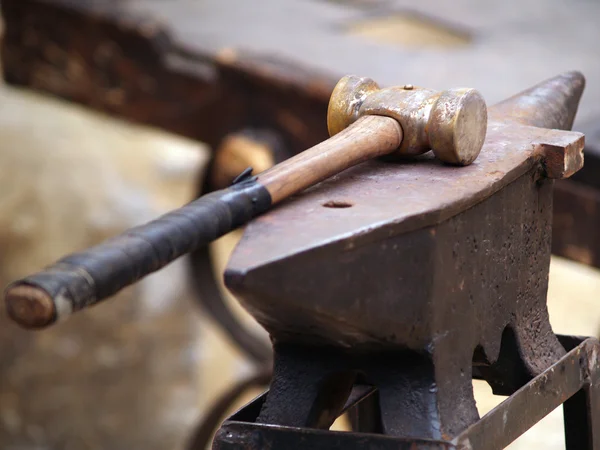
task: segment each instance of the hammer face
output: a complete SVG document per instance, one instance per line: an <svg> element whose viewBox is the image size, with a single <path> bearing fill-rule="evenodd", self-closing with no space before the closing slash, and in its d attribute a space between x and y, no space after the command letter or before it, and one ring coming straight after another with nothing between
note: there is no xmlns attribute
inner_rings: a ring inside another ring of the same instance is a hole
<svg viewBox="0 0 600 450"><path fill-rule="evenodd" d="M483 97L475 89L453 89L442 92L438 97L431 111L427 128L427 133L431 147L438 158L447 163L458 165L469 165L476 159L482 149L486 134L487 124L487 108Z"/></svg>

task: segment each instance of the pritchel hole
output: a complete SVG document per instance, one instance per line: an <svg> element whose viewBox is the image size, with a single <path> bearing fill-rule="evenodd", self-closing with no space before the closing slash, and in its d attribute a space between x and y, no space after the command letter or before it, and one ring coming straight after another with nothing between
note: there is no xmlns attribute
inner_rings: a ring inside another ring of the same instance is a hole
<svg viewBox="0 0 600 450"><path fill-rule="evenodd" d="M322 205L323 207L332 208L348 208L353 206L353 204L347 201L339 200L330 200Z"/></svg>

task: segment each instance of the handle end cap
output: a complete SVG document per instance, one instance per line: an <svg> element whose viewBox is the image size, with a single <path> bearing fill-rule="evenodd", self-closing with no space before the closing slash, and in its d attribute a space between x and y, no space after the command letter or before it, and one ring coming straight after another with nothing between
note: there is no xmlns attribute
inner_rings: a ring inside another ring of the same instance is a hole
<svg viewBox="0 0 600 450"><path fill-rule="evenodd" d="M56 314L54 303L49 294L43 290L34 286L21 284L8 287L5 293L5 303L7 312L10 318L24 328L42 328L54 322Z"/></svg>

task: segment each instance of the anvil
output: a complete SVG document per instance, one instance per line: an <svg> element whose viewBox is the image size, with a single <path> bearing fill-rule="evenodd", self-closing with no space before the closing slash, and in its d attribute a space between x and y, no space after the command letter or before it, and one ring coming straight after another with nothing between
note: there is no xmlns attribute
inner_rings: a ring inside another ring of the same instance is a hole
<svg viewBox="0 0 600 450"><path fill-rule="evenodd" d="M471 166L456 169L425 155L409 163L373 160L352 168L308 190L249 224L224 273L227 286L273 338L275 353L274 379L257 422L284 426L328 428L344 405L356 379L378 387L383 434L416 438L445 439L456 435L479 419L470 382L474 371L484 377L498 394L509 394L559 360L566 353L550 327L546 305L551 240L553 179L569 177L583 166L584 135L570 131L584 86L583 76L576 72L559 75L490 108L486 141L479 157Z"/></svg>

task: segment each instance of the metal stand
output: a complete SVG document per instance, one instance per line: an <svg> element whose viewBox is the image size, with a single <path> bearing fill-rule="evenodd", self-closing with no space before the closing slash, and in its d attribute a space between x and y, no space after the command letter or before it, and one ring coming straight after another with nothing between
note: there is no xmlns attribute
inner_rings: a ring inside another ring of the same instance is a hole
<svg viewBox="0 0 600 450"><path fill-rule="evenodd" d="M384 397L378 388L358 382L353 385L337 410L332 398L341 398L344 383L339 383L342 372L338 373L337 388L328 397L318 396L316 386L306 386L304 398L307 403L288 404L288 418L304 416L310 423L306 426L283 426L268 421L269 413L266 404L267 394L262 395L228 419L217 433L213 446L215 450L254 449L316 450L321 449L433 450L437 449L480 450L503 449L562 403L564 411L566 450L600 450L600 367L598 363L600 344L596 339L567 336L558 336L568 353L545 371L521 387L492 411L457 435L434 440L415 437L393 437L385 434ZM354 432L336 432L327 430L333 419L347 411L351 414ZM278 386L274 385L268 395L277 395ZM286 411L279 411L270 418L282 416ZM331 361L331 368L341 361ZM326 354L322 361L329 359ZM311 408L305 409L310 402ZM321 384L325 391L329 389ZM305 371L302 375L311 374Z"/></svg>

